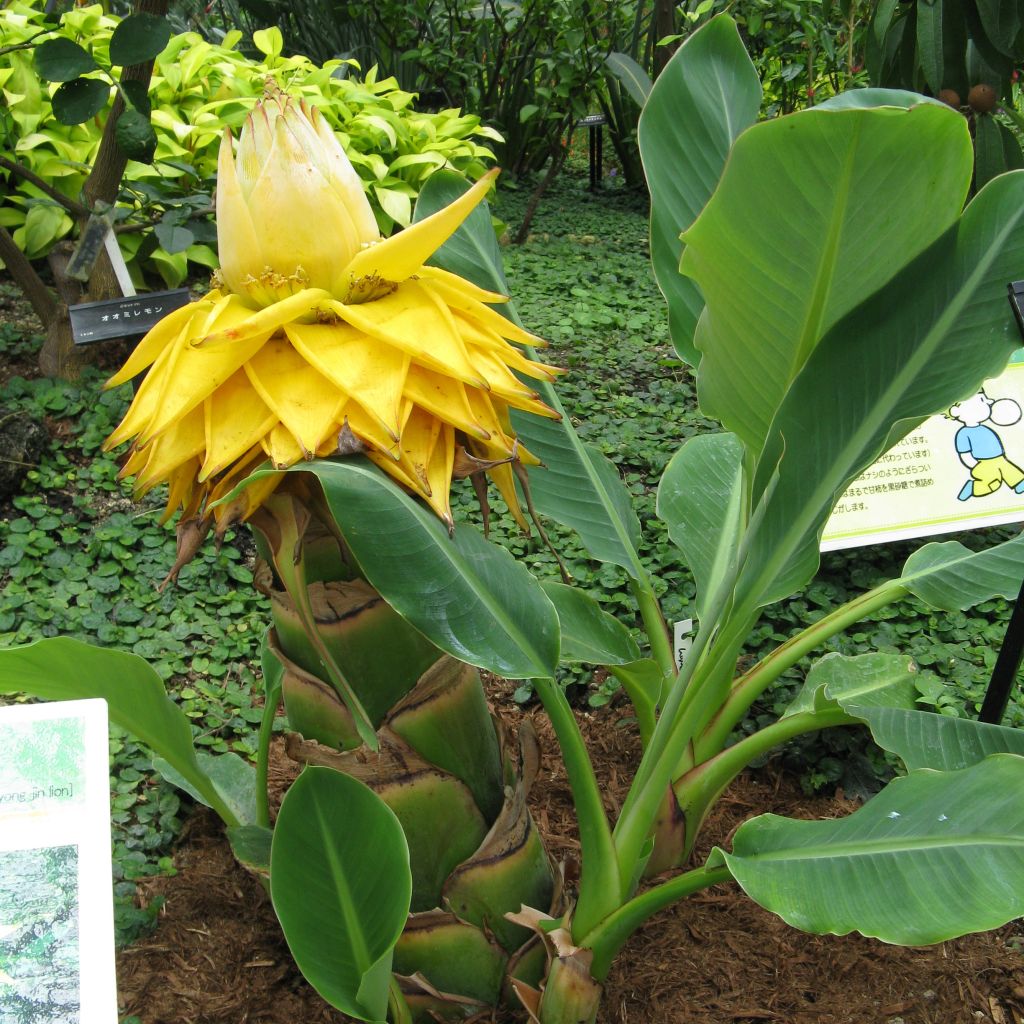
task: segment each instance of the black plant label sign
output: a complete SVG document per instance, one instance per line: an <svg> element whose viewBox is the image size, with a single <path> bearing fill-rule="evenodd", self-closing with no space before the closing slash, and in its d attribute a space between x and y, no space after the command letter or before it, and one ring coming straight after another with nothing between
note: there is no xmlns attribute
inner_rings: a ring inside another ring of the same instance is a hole
<svg viewBox="0 0 1024 1024"><path fill-rule="evenodd" d="M74 344L85 345L110 339L140 336L146 333L167 314L187 304L191 299L187 288L148 293L142 295L98 301L70 306L69 311Z"/></svg>

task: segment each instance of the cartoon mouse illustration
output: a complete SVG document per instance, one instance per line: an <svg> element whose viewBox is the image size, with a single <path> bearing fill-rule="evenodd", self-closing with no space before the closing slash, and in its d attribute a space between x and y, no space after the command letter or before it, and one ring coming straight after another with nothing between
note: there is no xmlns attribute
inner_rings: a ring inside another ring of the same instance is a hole
<svg viewBox="0 0 1024 1024"><path fill-rule="evenodd" d="M1017 402L1009 398L991 399L980 389L976 394L950 407L947 415L963 425L956 432L954 443L961 463L970 470L971 478L964 484L958 496L961 501L994 493L1004 483L1018 493L1024 493L1024 471L1006 457L1001 437L987 423L999 426L1011 426L1021 421L1022 411Z"/></svg>

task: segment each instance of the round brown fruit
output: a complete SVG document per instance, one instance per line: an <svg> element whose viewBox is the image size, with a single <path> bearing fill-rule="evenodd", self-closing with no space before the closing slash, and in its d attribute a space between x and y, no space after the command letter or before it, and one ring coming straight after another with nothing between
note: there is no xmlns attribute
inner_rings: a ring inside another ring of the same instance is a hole
<svg viewBox="0 0 1024 1024"><path fill-rule="evenodd" d="M942 89L937 96L940 101L956 109L961 108L961 99L958 93L952 89Z"/></svg>
<svg viewBox="0 0 1024 1024"><path fill-rule="evenodd" d="M990 113L996 104L997 98L996 91L989 85L982 82L972 87L968 95L968 103L972 109L978 113Z"/></svg>

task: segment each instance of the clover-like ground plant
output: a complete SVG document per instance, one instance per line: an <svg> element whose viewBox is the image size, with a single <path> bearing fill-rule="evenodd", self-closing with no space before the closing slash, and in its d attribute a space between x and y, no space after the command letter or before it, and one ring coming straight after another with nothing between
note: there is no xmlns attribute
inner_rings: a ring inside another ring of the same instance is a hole
<svg viewBox="0 0 1024 1024"><path fill-rule="evenodd" d="M658 511L697 581L698 632L680 667L640 554L640 526L613 466L576 436L566 419L511 414L511 430L543 464L530 469L532 503L542 513L576 530L592 557L621 566L629 576L646 636L644 647L593 599L564 583L538 582L467 523L448 533L437 516L365 458L344 457L294 465L304 485L276 484L294 508L330 509L318 518L339 553L391 611L454 660L533 682L555 728L578 813L580 880L570 891L505 912L509 923L536 935L511 957L486 959L477 937L439 963L405 960L411 846L389 811L339 760L296 739L313 765L284 798L270 853L270 891L298 963L329 1001L362 1019L468 1018L487 1000L455 994L492 978L487 998L511 997L539 1024L592 1024L612 961L631 934L661 909L712 884L738 884L754 900L805 931L844 934L853 930L894 943L922 944L994 927L1024 913L1024 741L1018 731L944 717L916 709L915 667L906 657L825 655L807 667L804 689L777 721L733 742L735 726L783 672L803 664L835 634L910 593L939 611L1015 594L1024 571L1024 540L975 553L956 542L928 543L908 560L902 574L821 617L752 667L736 670L761 609L796 592L818 571L820 533L839 495L861 471L918 424L998 374L1017 344L1005 283L1024 268L1024 171L995 177L965 206L971 181L971 141L963 117L935 101L894 90L857 90L797 114L755 125L761 89L733 22L723 15L693 34L658 78L640 121L641 150L652 198L651 255L678 352L696 367L701 410L721 423L722 432L690 438L673 457L658 488ZM741 825L728 848L694 864L692 851L709 809L739 772L778 744L821 728L864 726L907 770L850 817L820 823L760 815ZM553 678L560 661L608 665L633 702L644 750L617 820L608 818L575 716ZM500 256L483 207L478 207L429 259L492 294L506 294ZM184 730L176 761L182 780L230 820L231 764L195 761ZM319 665L285 652L296 621L318 615L298 602L279 620L266 671L270 707L283 671L316 675ZM263 530L279 580L291 597L289 560L302 572L301 511L273 512L280 535ZM39 664L67 654L67 640L1 653L7 685L43 692ZM441 895L452 934L503 940L475 901ZM313 712L324 690L291 684L307 720L342 730L333 695L330 715ZM504 769L506 807L532 772L529 744ZM266 814L258 825L228 829L242 859L267 843ZM440 177L416 216L424 223L463 189ZM167 749L159 729L146 727L142 696L124 717L159 750ZM436 664L416 684L435 692L432 673L455 676L468 670ZM170 714L150 679L146 714ZM550 382L536 383L546 407L561 409ZM465 822L450 826L448 843L462 841ZM269 487L262 469L245 487Z"/></svg>

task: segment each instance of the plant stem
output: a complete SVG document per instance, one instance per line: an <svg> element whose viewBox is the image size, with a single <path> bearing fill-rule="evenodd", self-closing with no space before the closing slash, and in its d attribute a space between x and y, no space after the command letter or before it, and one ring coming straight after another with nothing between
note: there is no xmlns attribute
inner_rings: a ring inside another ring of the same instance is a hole
<svg viewBox="0 0 1024 1024"><path fill-rule="evenodd" d="M702 867L681 874L636 896L613 913L582 940L582 944L594 951L591 969L594 979L604 981L615 957L628 939L645 921L664 908L702 889L731 880L732 876L727 868L723 866L714 868Z"/></svg>
<svg viewBox="0 0 1024 1024"><path fill-rule="evenodd" d="M630 577L630 585L638 604L641 616L651 649L652 656L665 676L670 679L677 674L672 642L668 628L649 579L638 580Z"/></svg>
<svg viewBox="0 0 1024 1024"><path fill-rule="evenodd" d="M90 211L82 204L68 197L22 164L0 155L0 166L29 182L63 207L74 216L85 219L90 215Z"/></svg>
<svg viewBox="0 0 1024 1024"><path fill-rule="evenodd" d="M840 708L834 707L817 711L801 712L779 720L723 750L709 760L699 764L673 786L675 797L686 819L686 850L691 850L705 816L718 797L740 772L754 760L779 745L799 735L828 728L863 724L860 720L853 718Z"/></svg>
<svg viewBox="0 0 1024 1024"><path fill-rule="evenodd" d="M392 975L389 982L388 1003L388 1012L390 1024L412 1024L411 1012L394 975Z"/></svg>
<svg viewBox="0 0 1024 1024"><path fill-rule="evenodd" d="M579 897L572 924L573 938L590 930L613 909L618 906L624 894L610 829L588 751L571 708L561 688L549 677L534 680L537 692L552 723L566 769L579 824L581 852L581 872Z"/></svg>
<svg viewBox="0 0 1024 1024"><path fill-rule="evenodd" d="M772 685L782 673L790 668L829 638L883 607L909 594L909 590L897 581L889 581L835 610L778 647L735 683L731 695L697 742L696 758L698 762L718 751L757 697Z"/></svg>
<svg viewBox="0 0 1024 1024"><path fill-rule="evenodd" d="M273 682L268 680L266 690L264 707L259 730L256 769L256 824L270 828L269 796L268 791L269 761L269 753L274 721L281 697L281 684L279 678Z"/></svg>

